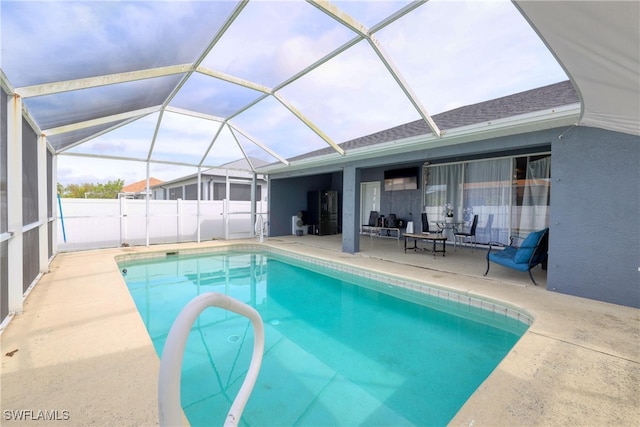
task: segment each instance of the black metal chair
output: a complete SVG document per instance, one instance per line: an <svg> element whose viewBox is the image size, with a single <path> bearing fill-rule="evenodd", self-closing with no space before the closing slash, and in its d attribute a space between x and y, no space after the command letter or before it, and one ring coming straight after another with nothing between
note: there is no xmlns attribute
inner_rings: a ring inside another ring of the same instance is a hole
<svg viewBox="0 0 640 427"><path fill-rule="evenodd" d="M457 245L459 239L461 246L463 242L469 242L473 244L472 248L475 248L477 244L476 234L476 230L478 221L478 215L476 214L473 218L472 224L468 232L458 232L458 231L454 233L454 251Z"/></svg>
<svg viewBox="0 0 640 427"><path fill-rule="evenodd" d="M370 226L374 227L378 225L378 219L379 215L378 211L370 211L368 226Z"/></svg>
<svg viewBox="0 0 640 427"><path fill-rule="evenodd" d="M429 223L426 212L421 214L422 228L422 233L441 234L443 232L442 228L438 227L436 228L438 229L431 229Z"/></svg>

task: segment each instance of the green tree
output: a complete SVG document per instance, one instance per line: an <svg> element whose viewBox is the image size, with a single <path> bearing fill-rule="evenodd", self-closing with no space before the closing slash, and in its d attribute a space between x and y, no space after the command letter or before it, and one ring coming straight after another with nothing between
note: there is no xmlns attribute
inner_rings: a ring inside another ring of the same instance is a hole
<svg viewBox="0 0 640 427"><path fill-rule="evenodd" d="M106 183L93 183L71 184L64 186L58 182L58 191L61 197L70 198L88 198L111 199L117 198L124 185L124 180L120 179L113 181L109 181Z"/></svg>

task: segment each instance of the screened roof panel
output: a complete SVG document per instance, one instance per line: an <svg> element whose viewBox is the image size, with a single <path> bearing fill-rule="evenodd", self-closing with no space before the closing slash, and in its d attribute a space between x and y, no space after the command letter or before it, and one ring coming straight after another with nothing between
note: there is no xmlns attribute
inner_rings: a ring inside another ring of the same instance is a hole
<svg viewBox="0 0 640 427"><path fill-rule="evenodd" d="M418 114L389 72L380 61L367 42L361 42L305 75L282 90L281 93L294 104L300 106L301 111L328 134L334 141L341 142L420 118Z"/></svg>
<svg viewBox="0 0 640 427"><path fill-rule="evenodd" d="M24 102L37 121L42 130L109 116L121 113L138 110L148 107L161 105L179 82L181 78L180 74L162 77L135 81L105 86L94 87L80 90L65 92L25 99Z"/></svg>
<svg viewBox="0 0 640 427"><path fill-rule="evenodd" d="M87 140L89 138L125 123L127 120L120 120L118 121L92 126L58 134L47 136L48 141L55 150L59 151L63 151L68 147L79 141Z"/></svg>
<svg viewBox="0 0 640 427"><path fill-rule="evenodd" d="M565 74L542 42L509 2L471 2L463 8L452 2L430 1L421 7L399 19L396 25L390 25L375 34L418 96L422 100L427 111L432 115L455 108L516 93L528 82L534 83L532 87L541 87L558 81L558 76ZM513 42L514 34L527 34L518 44ZM407 51L423 52L417 55L403 55ZM495 25L496 22L509 22L511 25ZM471 91L469 85L459 82L474 82ZM404 28L412 28L410 34Z"/></svg>
<svg viewBox="0 0 640 427"><path fill-rule="evenodd" d="M198 73L194 73L181 89L179 93L173 98L169 105L189 110L222 118L226 118L236 113L240 110L260 97L264 95L262 92L233 83L228 82L220 79Z"/></svg>
<svg viewBox="0 0 640 427"><path fill-rule="evenodd" d="M211 146L203 165L207 167L217 167L245 157L241 149L228 126L225 125L221 130L213 145Z"/></svg>
<svg viewBox="0 0 640 427"><path fill-rule="evenodd" d="M146 160L150 150L151 143L158 119L159 119L159 112L141 118L130 123L125 126L117 128L110 132L101 135L86 142L69 149L67 153L82 154L96 154L105 156Z"/></svg>
<svg viewBox="0 0 640 427"><path fill-rule="evenodd" d="M193 62L204 49L234 7L234 2L220 1L178 2L170 1L23 1L2 1L2 40L10 40L11 49L3 49L2 67L12 84L17 87L153 68L176 64Z"/></svg>
<svg viewBox="0 0 640 427"><path fill-rule="evenodd" d="M454 108L567 80L566 69L581 96L586 123L637 134L638 99L638 2L567 2L451 1L437 0L411 2L377 1L298 2L282 1L23 1L1 0L2 51L0 79L7 93L20 95L26 109L56 149L73 146L127 121L165 107L165 115L177 108L211 124L212 116L223 118L254 139L238 136L247 153L282 160L417 120L426 135L448 141L430 116ZM186 159L197 167L204 157L216 165L230 156L207 152L212 136L197 134L184 127L171 137L183 144L160 141L155 159L178 158L183 147L200 147L202 153L188 152ZM137 140L139 131L133 122L118 129L123 141ZM104 136L83 148L94 155L119 149L103 150L108 140ZM144 144L135 142L132 154L144 153ZM550 47L563 65L558 66Z"/></svg>
<svg viewBox="0 0 640 427"><path fill-rule="evenodd" d="M274 7L277 3L257 1L248 3L231 27L214 47L203 62L204 66L270 87L275 87L329 53L355 36L355 34L309 4L301 1L291 1L283 2L280 7Z"/></svg>
<svg viewBox="0 0 640 427"><path fill-rule="evenodd" d="M265 164L273 163L277 163L278 159L270 154L266 151L254 143L239 132L234 132L236 138L243 150L246 155L247 155L251 160L255 167L256 163ZM260 161L261 162L257 162L256 159Z"/></svg>
<svg viewBox="0 0 640 427"><path fill-rule="evenodd" d="M358 1L334 1L333 3L339 8L343 10L363 24L370 28L379 23L391 15L406 7L411 1L376 1L372 2Z"/></svg>
<svg viewBox="0 0 640 427"><path fill-rule="evenodd" d="M217 131L220 126L219 122L207 120L202 120L198 118L176 113L166 112L162 118L157 137L154 144L151 159L155 160L168 161L198 165L203 158Z"/></svg>
<svg viewBox="0 0 640 427"><path fill-rule="evenodd" d="M198 173L198 167L182 166L171 164L155 163L151 162L149 167L150 173L149 175L166 182L187 176L191 176ZM136 181L131 179L126 182L134 182ZM142 175L141 179L145 179L146 175Z"/></svg>
<svg viewBox="0 0 640 427"><path fill-rule="evenodd" d="M109 158L79 157L71 155L59 156L57 164L57 178L59 183L83 183L96 182L95 177L99 173L101 183L122 179L127 183L131 183L142 179L133 179L136 177L142 177L146 176L146 167L145 163L137 161L127 161L121 160L115 161ZM77 167L79 163L86 167L81 168Z"/></svg>
<svg viewBox="0 0 640 427"><path fill-rule="evenodd" d="M325 148L328 144L320 136L312 131L308 126L295 116L284 106L272 96L266 98L254 106L233 119L230 123L239 128L257 141L285 158L295 156L310 149Z"/></svg>

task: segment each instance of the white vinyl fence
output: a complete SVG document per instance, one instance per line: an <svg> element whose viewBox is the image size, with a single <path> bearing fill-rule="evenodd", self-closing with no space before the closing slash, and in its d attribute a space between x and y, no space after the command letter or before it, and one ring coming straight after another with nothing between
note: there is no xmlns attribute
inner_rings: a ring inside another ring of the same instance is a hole
<svg viewBox="0 0 640 427"><path fill-rule="evenodd" d="M70 199L62 198L57 215L57 251L68 251L115 247L126 245L145 245L147 241L147 204L146 200L118 199ZM200 214L199 218L197 201L187 200L150 200L148 225L149 229L149 244L198 241L198 221L200 225L200 240L249 238L253 237L255 220L251 215L251 201L200 201ZM257 202L257 213L266 212L266 202ZM262 214L263 220L267 222L266 214Z"/></svg>

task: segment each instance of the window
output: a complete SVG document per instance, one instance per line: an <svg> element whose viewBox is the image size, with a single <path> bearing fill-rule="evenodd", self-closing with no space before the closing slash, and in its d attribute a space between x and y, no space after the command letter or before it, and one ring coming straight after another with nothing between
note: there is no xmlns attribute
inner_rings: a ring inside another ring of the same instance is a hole
<svg viewBox="0 0 640 427"><path fill-rule="evenodd" d="M226 184L224 183L213 183L213 200L222 200L226 198Z"/></svg>
<svg viewBox="0 0 640 427"><path fill-rule="evenodd" d="M251 201L251 184L246 184L230 183L230 200L237 201ZM226 183L213 183L213 200L222 200L226 198ZM256 199L257 201L261 200L261 186L257 184L256 191Z"/></svg>
<svg viewBox="0 0 640 427"><path fill-rule="evenodd" d="M185 186L185 195L184 199L187 200L197 200L197 183L186 185Z"/></svg>
<svg viewBox="0 0 640 427"><path fill-rule="evenodd" d="M183 199L183 187L175 187L169 189L169 200L172 200Z"/></svg>
<svg viewBox="0 0 640 427"><path fill-rule="evenodd" d="M550 155L520 157L514 159L514 177L512 187L512 205L511 212L514 234L526 235L532 231L542 229L548 226L550 198L550 171L551 162Z"/></svg>

